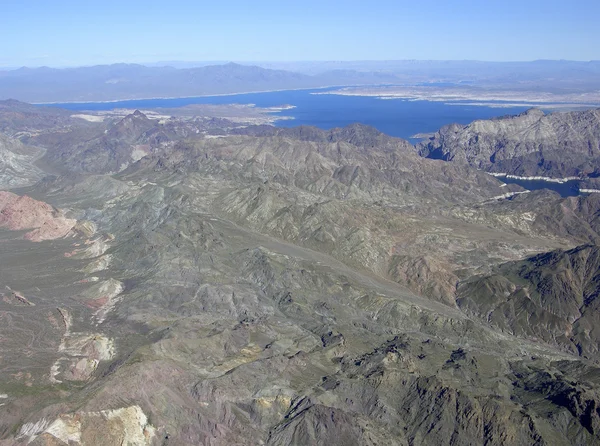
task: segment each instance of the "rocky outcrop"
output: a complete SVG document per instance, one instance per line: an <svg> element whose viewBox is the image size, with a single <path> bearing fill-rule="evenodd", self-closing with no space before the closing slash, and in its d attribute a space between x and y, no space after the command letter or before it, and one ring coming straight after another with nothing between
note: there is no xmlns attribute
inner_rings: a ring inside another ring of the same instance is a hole
<svg viewBox="0 0 600 446"><path fill-rule="evenodd" d="M46 107L30 104L12 99L7 100L0 100L0 132L14 138L22 138L27 139L31 137L42 133L55 131L64 132L65 128L73 126L92 126L82 120L70 118L73 112L55 107Z"/></svg>
<svg viewBox="0 0 600 446"><path fill-rule="evenodd" d="M52 150L48 151L45 158L45 162L55 165L57 169L64 170L64 166L68 166L68 170L77 172L96 173L119 172L128 166L138 154L139 145L145 145L149 137L148 133L157 128L158 123L147 118L143 113L137 111L113 123L109 123L105 130L98 129L84 139L77 134L67 133L59 141L49 143L57 146ZM144 147L145 152L149 149Z"/></svg>
<svg viewBox="0 0 600 446"><path fill-rule="evenodd" d="M38 148L30 147L23 145L19 140L13 139L1 133L0 134L0 188L5 189L26 186L31 184L43 177L43 173L38 167L34 165L34 161L43 155L44 151Z"/></svg>
<svg viewBox="0 0 600 446"><path fill-rule="evenodd" d="M421 156L466 164L483 170L529 177L536 176L559 178L574 176L584 176L600 172L600 109L572 112L558 112L547 114L535 108L516 116L509 116L495 119L475 121L465 126L454 124L442 128L430 138L418 144L417 149Z"/></svg>
<svg viewBox="0 0 600 446"><path fill-rule="evenodd" d="M26 425L21 428L20 437L25 437L28 444L36 446L72 445L98 445L117 444L133 446L142 446L151 445L155 435L155 428L148 423L147 417L139 406L131 406L112 410L105 410L97 412L79 412L72 414L63 414L50 423L45 420L41 423Z"/></svg>
<svg viewBox="0 0 600 446"><path fill-rule="evenodd" d="M0 191L0 227L4 227L11 230L31 230L24 235L25 238L35 242L60 238L67 236L72 230L77 222L75 220L64 217L61 212L46 203L35 200L27 196L19 196L10 192Z"/></svg>
<svg viewBox="0 0 600 446"><path fill-rule="evenodd" d="M494 269L491 274L472 278L459 285L457 304L466 312L477 315L491 324L517 335L540 339L546 342L556 344L569 351L588 357L594 357L599 353L600 339L592 328L598 324L598 291L600 287L600 250L597 246L585 245L566 251L557 251L541 254L519 262L513 262L502 265Z"/></svg>

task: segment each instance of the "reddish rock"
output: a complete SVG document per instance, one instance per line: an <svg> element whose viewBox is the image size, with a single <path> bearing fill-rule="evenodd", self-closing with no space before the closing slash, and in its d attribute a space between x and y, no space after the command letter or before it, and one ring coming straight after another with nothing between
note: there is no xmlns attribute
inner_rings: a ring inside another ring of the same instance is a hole
<svg viewBox="0 0 600 446"><path fill-rule="evenodd" d="M104 296L96 299L86 300L86 305L90 308L97 310L101 308L108 303L110 299L109 298L108 296Z"/></svg>
<svg viewBox="0 0 600 446"><path fill-rule="evenodd" d="M40 201L35 200L27 196L19 196L10 192L0 191L0 227L4 227L11 230L16 230L33 229L25 234L24 238L34 241L51 240L67 236L72 229L76 225L76 220L66 218L57 210L48 204Z"/></svg>

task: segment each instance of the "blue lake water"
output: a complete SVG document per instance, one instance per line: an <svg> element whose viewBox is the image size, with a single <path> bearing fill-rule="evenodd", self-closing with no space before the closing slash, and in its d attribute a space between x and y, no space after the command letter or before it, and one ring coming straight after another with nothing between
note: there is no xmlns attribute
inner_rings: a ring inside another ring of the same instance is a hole
<svg viewBox="0 0 600 446"><path fill-rule="evenodd" d="M194 104L254 104L259 107L274 107L284 105L292 105L297 108L281 111L282 115L294 117L294 120L278 121L276 125L282 127L291 127L301 125L310 125L325 129L344 126L358 122L372 126L387 134L408 139L414 134L433 132L446 124L455 123L466 124L477 119L486 119L508 114L519 114L529 107L495 107L467 105L449 105L442 102L399 100L384 100L373 97L347 96L327 94L317 95L310 93L327 91L327 89L297 90L217 96L196 97L190 98L133 100L105 103L68 103L51 105L74 110L110 110L116 108L147 109L161 107L171 108Z"/></svg>
<svg viewBox="0 0 600 446"><path fill-rule="evenodd" d="M579 196L582 193L578 190L581 183L581 180L570 180L564 183L551 182L540 180L526 180L502 177L498 177L499 180L508 184L516 184L526 189L531 190L547 189L552 190L558 193L563 197Z"/></svg>

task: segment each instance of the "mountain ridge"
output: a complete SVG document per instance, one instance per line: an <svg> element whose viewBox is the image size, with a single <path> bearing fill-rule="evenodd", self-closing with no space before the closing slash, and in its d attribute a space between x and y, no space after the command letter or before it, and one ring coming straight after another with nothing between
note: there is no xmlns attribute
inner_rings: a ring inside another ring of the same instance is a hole
<svg viewBox="0 0 600 446"><path fill-rule="evenodd" d="M495 118L491 120L478 120L466 125L452 124L441 129L428 139L419 143L417 149L421 156L466 164L494 173L503 173L521 176L543 176L557 178L594 175L598 169L598 159L600 155L600 108L583 111L545 113L537 109L530 109L520 115Z"/></svg>
<svg viewBox="0 0 600 446"><path fill-rule="evenodd" d="M498 62L464 61L359 61L360 62L254 63L202 64L198 66L183 64L179 67L119 63L115 64L65 68L22 68L14 70L0 70L0 99L12 98L32 102L93 102L152 98L189 97L205 95L357 85L379 85L383 84L410 85L445 83L473 87L487 91L502 91L516 88L529 91L553 93L584 93L599 90L600 63L593 61L586 62L564 61Z"/></svg>
<svg viewBox="0 0 600 446"><path fill-rule="evenodd" d="M386 82L394 82L395 76L388 74L368 74L351 71L344 73L326 73L312 76L289 71L269 69L232 63L221 65L209 65L195 68L149 67L137 64L125 64L103 65L89 67L56 69L50 68L22 69L10 71L0 71L0 99L14 98L22 101L39 103L48 102L95 102L133 99L187 97L221 94L231 94L266 91L324 87L357 83Z"/></svg>

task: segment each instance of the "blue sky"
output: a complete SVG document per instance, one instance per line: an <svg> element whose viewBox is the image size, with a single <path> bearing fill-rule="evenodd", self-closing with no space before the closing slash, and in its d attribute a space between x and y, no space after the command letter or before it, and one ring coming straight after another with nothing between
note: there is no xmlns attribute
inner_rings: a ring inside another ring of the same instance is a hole
<svg viewBox="0 0 600 446"><path fill-rule="evenodd" d="M600 33L597 21L600 16L600 1L582 0L561 1L551 0L486 0L346 1L198 0L119 0L0 0L0 66L68 66L120 62L149 62L162 60L221 61L393 60L398 59L489 60L493 61L548 59L600 60Z"/></svg>

